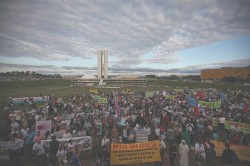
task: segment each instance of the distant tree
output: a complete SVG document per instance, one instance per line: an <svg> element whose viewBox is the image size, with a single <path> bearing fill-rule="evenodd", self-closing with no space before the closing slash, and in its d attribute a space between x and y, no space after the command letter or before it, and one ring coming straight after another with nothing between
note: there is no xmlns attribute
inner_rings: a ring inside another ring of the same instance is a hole
<svg viewBox="0 0 250 166"><path fill-rule="evenodd" d="M155 75L145 75L145 78L149 78L152 79L159 78Z"/></svg>
<svg viewBox="0 0 250 166"><path fill-rule="evenodd" d="M172 80L177 80L178 78L178 76L176 75L171 75L170 78Z"/></svg>

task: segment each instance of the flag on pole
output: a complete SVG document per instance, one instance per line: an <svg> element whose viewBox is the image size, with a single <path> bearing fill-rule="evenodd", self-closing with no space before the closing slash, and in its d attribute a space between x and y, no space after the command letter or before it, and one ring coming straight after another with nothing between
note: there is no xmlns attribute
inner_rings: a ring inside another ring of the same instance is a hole
<svg viewBox="0 0 250 166"><path fill-rule="evenodd" d="M203 100L206 96L205 92L203 90L199 90L197 93L197 96L201 99Z"/></svg>
<svg viewBox="0 0 250 166"><path fill-rule="evenodd" d="M198 107L198 102L189 96L188 95L187 101L188 99L188 104L191 106Z"/></svg>
<svg viewBox="0 0 250 166"><path fill-rule="evenodd" d="M114 103L114 110L118 118L119 120L121 116L121 110L116 100Z"/></svg>
<svg viewBox="0 0 250 166"><path fill-rule="evenodd" d="M244 108L244 112L247 113L248 113L248 103L245 103Z"/></svg>
<svg viewBox="0 0 250 166"><path fill-rule="evenodd" d="M200 112L197 106L196 108L195 106L194 111L194 115L196 116L200 116Z"/></svg>

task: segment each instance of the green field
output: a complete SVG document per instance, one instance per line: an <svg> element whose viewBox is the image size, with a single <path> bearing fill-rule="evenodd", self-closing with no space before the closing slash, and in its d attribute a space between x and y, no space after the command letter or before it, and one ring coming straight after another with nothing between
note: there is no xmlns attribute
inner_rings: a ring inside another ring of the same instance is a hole
<svg viewBox="0 0 250 166"><path fill-rule="evenodd" d="M71 87L72 82L68 80L60 79L55 80L48 80L30 81L8 82L4 82L0 83L0 105L1 111L6 103L6 99L10 97L32 97L39 96L41 92L43 96L54 94L58 97L63 97L70 96L71 94L75 95L88 93L88 87ZM178 81L160 80L148 80L148 87L137 87L139 86L130 87L132 86L120 88L125 90L127 89L139 91L154 90L159 90L171 88L181 88L185 87L194 88L211 88L222 89L241 90L245 90L250 91L250 86L237 85L227 84L211 84L207 83L189 82ZM107 88L98 88L98 92L107 92L113 89ZM1 112L0 117L2 122L2 111Z"/></svg>

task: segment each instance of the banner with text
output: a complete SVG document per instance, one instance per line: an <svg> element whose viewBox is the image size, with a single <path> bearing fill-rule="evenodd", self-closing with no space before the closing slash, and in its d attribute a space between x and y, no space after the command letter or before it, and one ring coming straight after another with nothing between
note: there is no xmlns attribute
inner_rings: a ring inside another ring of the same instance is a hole
<svg viewBox="0 0 250 166"><path fill-rule="evenodd" d="M44 136L47 131L50 131L51 133L51 129L52 121L51 120L48 120L44 121L36 121L36 125L35 130L36 132L40 131L41 135Z"/></svg>
<svg viewBox="0 0 250 166"><path fill-rule="evenodd" d="M91 94L98 94L98 92L96 88L92 88L87 91Z"/></svg>
<svg viewBox="0 0 250 166"><path fill-rule="evenodd" d="M11 99L14 105L24 104L26 103L33 102L37 103L44 102L48 102L49 100L49 96L44 96L40 97L40 96L38 97L28 97L14 98Z"/></svg>
<svg viewBox="0 0 250 166"><path fill-rule="evenodd" d="M234 150L237 155L239 159L239 160L243 160L250 161L250 147L248 146L243 146L231 144L230 147L230 148ZM215 146L216 155L220 157L222 155L223 151L225 148L224 144L226 143L223 142L215 141L211 141Z"/></svg>
<svg viewBox="0 0 250 166"><path fill-rule="evenodd" d="M208 102L200 100L199 99L198 103L207 107L221 108L221 101Z"/></svg>
<svg viewBox="0 0 250 166"><path fill-rule="evenodd" d="M70 140L72 141L75 146L79 149L83 151L87 150L91 150L92 148L92 137L88 136L83 136L85 137L81 137L65 138L57 139L58 142L59 140L59 144L63 144L67 146L68 145ZM48 146L49 146L49 142L52 140L43 140L41 141L43 145Z"/></svg>
<svg viewBox="0 0 250 166"><path fill-rule="evenodd" d="M160 154L160 142L158 141L150 141L148 142L139 143L125 144L111 144L111 151L110 149L111 157L111 165L113 165L120 164L118 165L125 164L141 163L150 162L161 161Z"/></svg>
<svg viewBox="0 0 250 166"><path fill-rule="evenodd" d="M224 124L225 128L226 129L230 129L232 126L237 125L240 129L240 131L246 134L250 134L250 124L236 122L232 121L226 120ZM212 120L213 126L218 126L218 118L213 118L213 122Z"/></svg>

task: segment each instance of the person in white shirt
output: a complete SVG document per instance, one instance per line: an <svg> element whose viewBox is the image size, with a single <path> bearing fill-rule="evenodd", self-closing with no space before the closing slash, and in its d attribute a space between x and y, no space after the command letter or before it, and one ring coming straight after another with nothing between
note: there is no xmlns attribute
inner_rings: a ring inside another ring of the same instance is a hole
<svg viewBox="0 0 250 166"><path fill-rule="evenodd" d="M58 159L59 166L64 166L64 162L66 159L66 151L64 145L62 145L64 144L60 145L59 150L58 150L56 155Z"/></svg>
<svg viewBox="0 0 250 166"><path fill-rule="evenodd" d="M202 141L200 138L197 143L195 145L195 155L201 155L201 156L205 162L206 157L205 148L203 144L202 145Z"/></svg>
<svg viewBox="0 0 250 166"><path fill-rule="evenodd" d="M110 141L110 140L105 134L101 142L101 143L102 148L105 144L108 148L109 147Z"/></svg>
<svg viewBox="0 0 250 166"><path fill-rule="evenodd" d="M68 129L65 129L65 132L62 136L62 138L71 138L72 137L71 132L70 134Z"/></svg>
<svg viewBox="0 0 250 166"><path fill-rule="evenodd" d="M39 140L33 145L32 152L34 156L35 154L36 160L36 165L41 166L39 165L43 166L46 166L48 164L47 159L45 154L45 150L43 144L42 145L41 140Z"/></svg>
<svg viewBox="0 0 250 166"><path fill-rule="evenodd" d="M82 137L87 135L86 132L87 131L83 128L82 128L78 131L77 135L78 137Z"/></svg>
<svg viewBox="0 0 250 166"><path fill-rule="evenodd" d="M16 138L16 134L13 134L11 137L10 141L8 142L6 146L7 146L6 148L8 151L10 162L11 165L18 165L19 163L19 161L20 151L23 146L24 141L20 139L18 139Z"/></svg>
<svg viewBox="0 0 250 166"><path fill-rule="evenodd" d="M224 129L225 118L222 114L219 118L218 129L219 131L223 131Z"/></svg>
<svg viewBox="0 0 250 166"><path fill-rule="evenodd" d="M12 132L14 129L18 129L19 128L19 124L14 120L12 120L11 126Z"/></svg>
<svg viewBox="0 0 250 166"><path fill-rule="evenodd" d="M166 148L166 145L164 141L159 137L160 145L160 152L161 158L160 165L162 165L163 161Z"/></svg>

